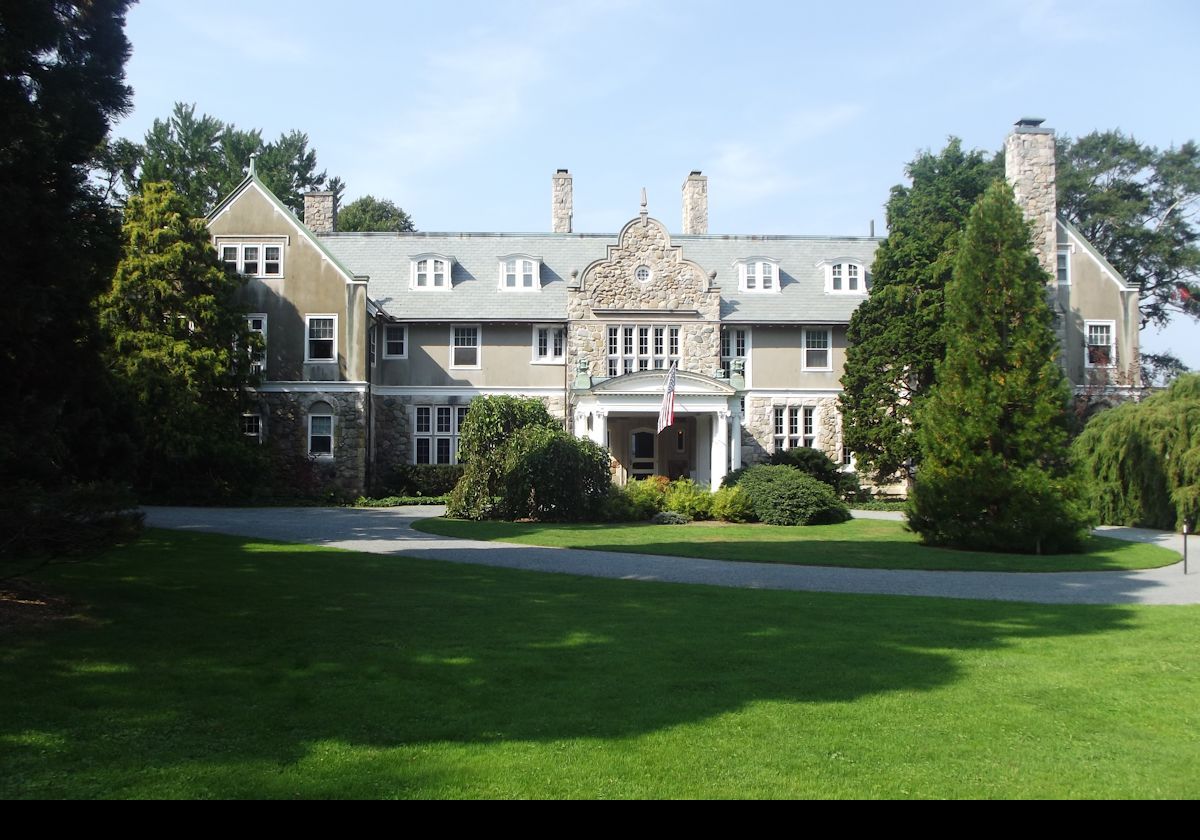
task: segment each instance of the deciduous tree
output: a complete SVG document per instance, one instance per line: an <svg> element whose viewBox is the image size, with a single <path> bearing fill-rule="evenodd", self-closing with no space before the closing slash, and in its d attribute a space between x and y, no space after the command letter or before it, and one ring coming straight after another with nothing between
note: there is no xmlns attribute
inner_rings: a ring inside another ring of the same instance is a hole
<svg viewBox="0 0 1200 840"><path fill-rule="evenodd" d="M909 526L928 544L974 549L1034 553L1057 553L1078 548L1088 520L1067 457L1069 387L1057 361L1058 351L1045 291L1048 278L1033 253L1029 230L1006 182L996 181L973 208L956 257L953 279L946 289L946 355L937 367L935 383L917 409L918 439L923 457L908 511Z"/></svg>
<svg viewBox="0 0 1200 840"><path fill-rule="evenodd" d="M945 354L943 319L944 289L952 274L959 234L972 206L993 180L1002 176L1002 162L979 151L964 152L958 139L952 138L941 153L922 153L906 167L912 185L893 187L887 209L888 236L879 246L871 272L873 285L870 297L855 310L848 329L848 346L841 399L846 446L855 454L860 469L881 482L910 477L920 459L914 410L933 381L935 366Z"/></svg>
<svg viewBox="0 0 1200 840"><path fill-rule="evenodd" d="M380 200L368 195L355 200L338 212L338 230L346 232L363 232L378 231L407 232L416 230L410 216L393 202L387 199Z"/></svg>

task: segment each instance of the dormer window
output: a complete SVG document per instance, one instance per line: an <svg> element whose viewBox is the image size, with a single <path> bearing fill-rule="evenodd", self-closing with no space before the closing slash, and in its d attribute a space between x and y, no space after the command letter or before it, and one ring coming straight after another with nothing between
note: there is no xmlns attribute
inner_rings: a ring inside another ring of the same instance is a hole
<svg viewBox="0 0 1200 840"><path fill-rule="evenodd" d="M825 289L827 293L840 294L866 294L868 290L868 280L865 266L861 261L850 259L836 259L823 262L825 270Z"/></svg>
<svg viewBox="0 0 1200 840"><path fill-rule="evenodd" d="M754 258L735 262L739 273L739 290L745 292L778 292L780 288L778 261L767 258Z"/></svg>
<svg viewBox="0 0 1200 840"><path fill-rule="evenodd" d="M446 256L434 254L417 255L412 258L412 273L410 283L410 289L418 291L446 291L450 289L452 284L452 271L453 259Z"/></svg>
<svg viewBox="0 0 1200 840"><path fill-rule="evenodd" d="M500 258L499 273L499 288L503 291L539 291L541 286L540 279L541 259L523 254L514 254Z"/></svg>

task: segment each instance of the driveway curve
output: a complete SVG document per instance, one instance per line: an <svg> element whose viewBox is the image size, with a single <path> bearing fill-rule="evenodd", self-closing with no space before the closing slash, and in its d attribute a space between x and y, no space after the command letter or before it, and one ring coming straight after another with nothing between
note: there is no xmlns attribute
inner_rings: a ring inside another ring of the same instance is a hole
<svg viewBox="0 0 1200 840"><path fill-rule="evenodd" d="M582 576L748 588L1054 603L1105 604L1200 604L1200 570L1184 576L1181 563L1153 570L1056 573L1018 573L882 570L780 565L531 546L451 538L418 532L411 527L413 522L443 513L439 505L382 509L320 508L219 508L145 507L147 526L235 535L312 544L364 552ZM1103 528L1105 536L1155 543L1182 552L1182 538L1177 535L1141 529Z"/></svg>

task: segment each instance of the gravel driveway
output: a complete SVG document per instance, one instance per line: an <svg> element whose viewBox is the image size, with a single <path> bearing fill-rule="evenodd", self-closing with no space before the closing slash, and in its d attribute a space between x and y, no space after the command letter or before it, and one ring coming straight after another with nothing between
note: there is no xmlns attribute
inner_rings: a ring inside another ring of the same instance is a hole
<svg viewBox="0 0 1200 840"><path fill-rule="evenodd" d="M1154 570L1056 573L1008 573L882 570L794 566L539 547L458 539L421 533L410 528L413 521L442 514L440 505L383 509L320 508L146 508L148 526L316 544L359 551L528 570L608 578L702 584L731 587L1059 603L1116 604L1200 604L1200 569L1185 577L1180 563ZM1181 536L1142 529L1109 528L1099 531L1107 536L1156 543L1182 551Z"/></svg>

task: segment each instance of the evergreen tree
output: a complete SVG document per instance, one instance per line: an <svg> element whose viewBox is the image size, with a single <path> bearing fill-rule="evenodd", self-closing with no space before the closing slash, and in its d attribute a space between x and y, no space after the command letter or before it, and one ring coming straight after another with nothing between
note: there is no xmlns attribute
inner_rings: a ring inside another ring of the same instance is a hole
<svg viewBox="0 0 1200 840"><path fill-rule="evenodd" d="M127 203L123 228L124 252L110 290L98 300L100 321L108 342L106 363L122 397L133 413L139 452L136 481L142 490L160 498L208 500L225 497L241 489L257 471L257 449L241 435L239 426L247 385L252 384L249 355L259 348L236 299L246 280L224 269L213 250L204 219L189 216L188 205L167 182L146 183Z"/></svg>
<svg viewBox="0 0 1200 840"><path fill-rule="evenodd" d="M1007 183L996 181L973 208L957 254L953 278L946 291L946 356L937 366L935 383L917 411L918 439L923 456L908 514L909 525L927 544L1028 553L1058 553L1079 547L1087 526L1077 481L1071 474L1067 449L1069 388L1057 361L1058 350L1046 297L1047 279L1032 250L1029 229Z"/></svg>
<svg viewBox="0 0 1200 840"><path fill-rule="evenodd" d="M326 171L317 171L316 151L310 148L308 135L296 129L285 133L273 142L263 142L261 130L243 130L205 113L197 117L195 105L176 103L172 115L165 120L156 119L147 133L140 157L141 171L128 187L132 192L140 182L168 181L186 202L192 215L202 216L240 183L246 175L251 154L259 155L256 169L259 177L283 203L299 216L303 213L303 193L327 185Z"/></svg>
<svg viewBox="0 0 1200 840"><path fill-rule="evenodd" d="M20 519L39 489L62 487L94 468L105 438L97 432L97 392L102 390L92 299L107 286L120 253L118 221L87 177L89 163L107 135L111 122L129 108L130 92L123 79L130 47L123 31L127 0L13 0L0 4L0 242L0 283L6 304L0 308L0 362L5 384L6 409L0 416L0 511Z"/></svg>
<svg viewBox="0 0 1200 840"><path fill-rule="evenodd" d="M379 200L368 194L352 202L338 212L338 229L343 232L376 231L410 232L416 230L410 216L389 199Z"/></svg>
<svg viewBox="0 0 1200 840"><path fill-rule="evenodd" d="M952 138L940 154L922 153L906 167L913 184L893 187L887 208L888 235L878 248L872 270L871 296L854 311L848 330L848 347L840 397L846 447L854 452L861 471L871 474L882 483L908 476L921 458L915 435L917 422L914 410L933 381L935 366L945 355L943 320L944 289L952 275L958 238L973 204L1002 172L1002 161L978 151L964 152L958 139Z"/></svg>

